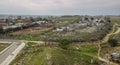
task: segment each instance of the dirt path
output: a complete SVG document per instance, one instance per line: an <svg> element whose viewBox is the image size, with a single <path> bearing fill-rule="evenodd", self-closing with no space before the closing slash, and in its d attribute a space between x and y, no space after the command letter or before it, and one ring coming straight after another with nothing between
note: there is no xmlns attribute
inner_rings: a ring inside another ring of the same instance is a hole
<svg viewBox="0 0 120 65"><path fill-rule="evenodd" d="M46 50L46 58L48 62L47 61L47 65L52 65L51 60L51 56L52 58L51 53L51 49L50 48Z"/></svg>
<svg viewBox="0 0 120 65"><path fill-rule="evenodd" d="M120 28L117 28L117 31L115 31L115 26L113 28L112 32L106 35L104 38L101 43L98 44L98 47L99 49L98 49L98 53L97 56L98 56L98 59L108 64L108 65L119 65L117 63L111 62L110 61L103 58L100 56L100 52L101 52L101 44L106 43L109 39L111 35L114 35L120 33ZM115 31L115 32L114 32Z"/></svg>

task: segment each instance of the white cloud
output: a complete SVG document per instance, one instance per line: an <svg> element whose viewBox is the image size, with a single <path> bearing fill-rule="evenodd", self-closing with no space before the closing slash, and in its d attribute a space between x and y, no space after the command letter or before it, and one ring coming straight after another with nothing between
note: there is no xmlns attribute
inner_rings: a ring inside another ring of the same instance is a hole
<svg viewBox="0 0 120 65"><path fill-rule="evenodd" d="M120 0L0 0L0 13L31 13L35 14L33 13L46 14L63 14L61 13L65 14L69 12L70 13L74 13L78 14L76 13L81 14L77 11L81 11L85 13L84 11L88 12L88 14L90 10L91 11L98 12L95 10L101 10L105 11L103 10L107 11L105 10L110 9L116 10L115 12L117 11L118 13L119 15L120 13L120 12L118 12L119 9L120 11L120 7L119 7L118 6L120 6L120 1ZM119 8L117 9L117 7Z"/></svg>

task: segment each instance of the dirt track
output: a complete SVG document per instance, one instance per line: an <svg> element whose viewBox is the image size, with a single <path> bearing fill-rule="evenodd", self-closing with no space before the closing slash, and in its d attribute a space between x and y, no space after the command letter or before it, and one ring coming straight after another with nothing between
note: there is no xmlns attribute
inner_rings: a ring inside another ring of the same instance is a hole
<svg viewBox="0 0 120 65"><path fill-rule="evenodd" d="M98 54L98 59L108 64L109 65L119 65L116 63L108 61L110 60L105 59L100 56L101 48L101 44L106 43L109 39L111 35L114 35L120 33L120 28L118 27L117 31L114 32L116 26L114 26L112 32L106 35L102 41L102 42L98 44L98 49L99 47L98 52L97 56Z"/></svg>

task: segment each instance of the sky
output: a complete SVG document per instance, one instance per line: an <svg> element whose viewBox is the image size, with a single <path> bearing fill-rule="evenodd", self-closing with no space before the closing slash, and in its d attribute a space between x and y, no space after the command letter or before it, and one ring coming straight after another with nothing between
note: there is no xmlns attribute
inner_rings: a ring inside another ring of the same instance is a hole
<svg viewBox="0 0 120 65"><path fill-rule="evenodd" d="M120 0L0 0L0 14L9 14L18 15L16 14L23 15L120 15Z"/></svg>

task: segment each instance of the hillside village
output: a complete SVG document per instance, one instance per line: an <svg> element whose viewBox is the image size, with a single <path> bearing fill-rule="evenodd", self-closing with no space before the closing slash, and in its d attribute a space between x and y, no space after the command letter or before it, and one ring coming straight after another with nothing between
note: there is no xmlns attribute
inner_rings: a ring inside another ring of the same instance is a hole
<svg viewBox="0 0 120 65"><path fill-rule="evenodd" d="M83 16L85 17L81 17L77 20L72 23L71 23L67 25L56 28L54 28L51 32L51 34L53 38L52 39L48 37L49 41L50 40L54 40L54 39L58 40L59 36L61 39L61 37L68 38L72 37L70 38L74 40L75 39L76 39L80 40L80 37L76 37L74 36L78 36L83 34L83 36L85 32L87 34L91 34L91 35L96 32L104 33L103 34L104 37L105 32L102 32L102 31L106 30L106 32L110 32L109 31L111 28L111 22L109 17L97 17ZM98 39L93 39L95 38L91 39L94 41ZM81 41L84 41L84 38L83 40L81 39ZM45 34L48 36L47 33Z"/></svg>
<svg viewBox="0 0 120 65"><path fill-rule="evenodd" d="M73 31L74 29L72 28L78 28L82 26L88 26L94 28L98 29L96 28L100 29L104 29L102 27L110 23L110 19L105 18L101 17L102 18L93 17L95 18L91 17L83 17L81 18L80 19L80 20L76 22L74 22L74 23L64 27L58 28L57 27L56 31L66 31L64 30L69 31Z"/></svg>
<svg viewBox="0 0 120 65"><path fill-rule="evenodd" d="M7 39L8 41L12 39L15 40L22 42L22 41L26 43L25 47L22 49L21 53L17 55L17 56L10 65L16 64L15 65L23 64L27 65L34 64L39 65L37 64L50 65L59 64L62 65L64 64L69 65L73 65L77 63L79 65L89 65L87 64L94 65L102 64L104 65L109 64L108 61L112 63L120 63L120 55L119 48L120 50L119 44L119 34L117 35L115 34L119 33L119 28L118 23L117 21L117 25L113 23L114 22L110 19L113 17L105 16L63 16L49 17L51 18L45 17L46 18L38 17L28 17L16 16L18 17L13 17L1 18L0 21L0 39ZM111 44L108 40L112 38L118 41L114 42L116 45L113 44L113 41ZM62 43L67 43L65 42L69 42L69 45L66 44L62 46L59 45ZM6 47L1 45L1 47L5 48ZM103 59L102 60L100 59L99 58L99 57ZM104 41L106 42L101 42ZM43 60L46 59L48 60ZM100 44L100 48L99 46ZM100 49L100 53L99 51Z"/></svg>

